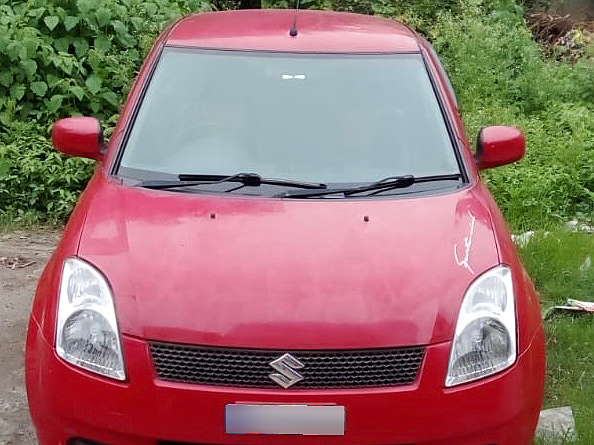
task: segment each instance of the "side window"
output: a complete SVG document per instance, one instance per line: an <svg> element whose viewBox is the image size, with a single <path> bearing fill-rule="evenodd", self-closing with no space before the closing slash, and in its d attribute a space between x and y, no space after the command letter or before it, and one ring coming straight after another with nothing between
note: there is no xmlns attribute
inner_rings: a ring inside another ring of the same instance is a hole
<svg viewBox="0 0 594 445"><path fill-rule="evenodd" d="M458 108L458 101L454 90L450 80L448 76L447 72L435 50L430 43L426 39L422 39L425 47L430 53L432 57L436 63L442 77L446 82L449 92L454 101L456 108Z"/></svg>

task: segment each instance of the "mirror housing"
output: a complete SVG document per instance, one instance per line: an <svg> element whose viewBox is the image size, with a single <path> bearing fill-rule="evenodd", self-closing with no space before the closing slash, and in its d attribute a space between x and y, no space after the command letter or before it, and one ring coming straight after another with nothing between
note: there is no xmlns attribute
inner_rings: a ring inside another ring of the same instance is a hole
<svg viewBox="0 0 594 445"><path fill-rule="evenodd" d="M57 150L69 156L89 158L96 160L101 160L102 156L103 142L103 132L100 123L96 118L88 117L71 117L59 120L53 125L51 138L54 146Z"/></svg>
<svg viewBox="0 0 594 445"><path fill-rule="evenodd" d="M492 126L482 128L479 132L475 157L480 170L497 167L515 162L521 159L525 153L525 139L523 133L515 127L503 126Z"/></svg>

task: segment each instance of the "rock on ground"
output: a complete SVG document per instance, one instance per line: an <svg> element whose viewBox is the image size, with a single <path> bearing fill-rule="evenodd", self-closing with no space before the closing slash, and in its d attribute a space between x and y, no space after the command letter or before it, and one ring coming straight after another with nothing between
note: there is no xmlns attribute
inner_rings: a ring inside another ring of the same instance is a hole
<svg viewBox="0 0 594 445"><path fill-rule="evenodd" d="M556 408L545 410L541 412L537 429L537 436L547 439L562 439L563 443L575 441L577 437L576 435L575 422L571 406Z"/></svg>

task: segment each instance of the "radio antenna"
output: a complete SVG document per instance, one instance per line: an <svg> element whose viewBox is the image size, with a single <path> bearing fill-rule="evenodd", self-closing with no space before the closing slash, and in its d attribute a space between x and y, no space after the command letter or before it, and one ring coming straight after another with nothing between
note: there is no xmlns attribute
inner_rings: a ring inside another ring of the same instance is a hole
<svg viewBox="0 0 594 445"><path fill-rule="evenodd" d="M300 5L300 0L297 0L295 12L292 26L289 33L291 37L295 37L298 35L297 22L297 16L299 11Z"/></svg>

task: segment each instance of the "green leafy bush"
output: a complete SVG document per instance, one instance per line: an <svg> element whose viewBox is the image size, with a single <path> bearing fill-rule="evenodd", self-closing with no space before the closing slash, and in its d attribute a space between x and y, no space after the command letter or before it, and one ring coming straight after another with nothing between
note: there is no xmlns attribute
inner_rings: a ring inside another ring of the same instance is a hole
<svg viewBox="0 0 594 445"><path fill-rule="evenodd" d="M0 0L0 64L3 68L0 74L0 126L8 127L16 120L34 119L44 124L57 117L77 113L109 117L118 112L119 106L148 48L155 36L166 23L188 12L209 8L208 4L199 0L28 0L22 1Z"/></svg>
<svg viewBox="0 0 594 445"><path fill-rule="evenodd" d="M488 125L516 125L525 131L527 140L527 157L519 163L487 172L485 177L508 221L518 230L529 229L552 225L577 215L591 220L594 210L594 66L591 60L583 60L574 65L543 59L542 52L525 25L523 16L512 1L503 1L492 5L487 12L479 1L467 1L458 17L448 14L440 17L431 33L432 40L443 59L457 92L469 137L474 138L480 127Z"/></svg>
<svg viewBox="0 0 594 445"><path fill-rule="evenodd" d="M94 166L92 161L75 158L65 158L52 148L47 136L47 128L33 125L20 123L14 125L10 134L5 133L0 136L0 217L9 216L14 220L24 222L46 221L55 223L64 220L68 215L89 178Z"/></svg>
<svg viewBox="0 0 594 445"><path fill-rule="evenodd" d="M422 31L428 30L441 12L458 12L463 0L444 0L440 1L430 0L300 0L301 7L305 9L322 9L367 14L372 14L401 19L410 25ZM267 7L286 8L294 8L296 0L264 0L263 5Z"/></svg>
<svg viewBox="0 0 594 445"><path fill-rule="evenodd" d="M48 127L55 118L78 114L94 115L102 119L108 127L114 123L120 106L143 59L158 32L168 23L189 12L208 9L210 4L201 0L22 0L0 0L0 131L0 217L30 221L57 221L66 219L92 170L87 161L65 159L53 150L48 140Z"/></svg>

